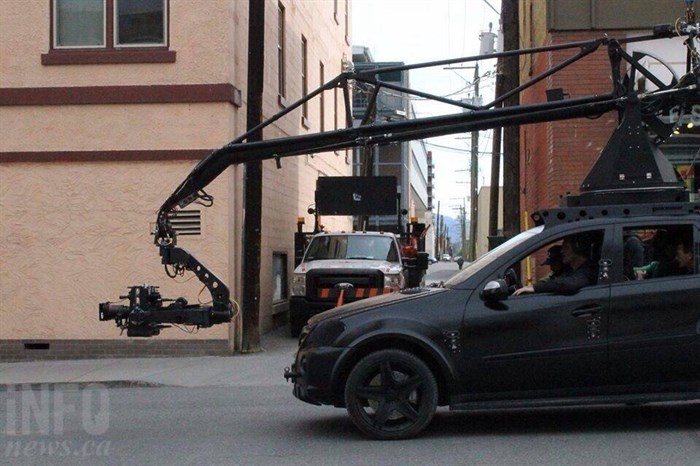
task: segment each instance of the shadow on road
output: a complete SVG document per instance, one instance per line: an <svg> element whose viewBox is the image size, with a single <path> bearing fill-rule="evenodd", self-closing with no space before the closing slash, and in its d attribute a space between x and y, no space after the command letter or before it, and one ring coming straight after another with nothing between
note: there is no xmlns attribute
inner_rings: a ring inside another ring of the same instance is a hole
<svg viewBox="0 0 700 466"><path fill-rule="evenodd" d="M612 406L581 408L557 408L479 412L450 412L443 409L439 410L430 426L419 436L424 439L452 436L493 436L533 434L601 433L661 431L689 431L697 437L696 441L700 446L700 403L690 403L665 404L632 406ZM317 438L363 438L361 434L355 429L346 413L339 410L337 415L307 421L301 420L295 429L299 435Z"/></svg>
<svg viewBox="0 0 700 466"><path fill-rule="evenodd" d="M647 431L664 430L700 430L700 403L679 403L674 404L627 406L617 406L540 409L492 412L442 412L438 414L425 434L429 436L449 434L508 435L516 435L524 433L562 433Z"/></svg>

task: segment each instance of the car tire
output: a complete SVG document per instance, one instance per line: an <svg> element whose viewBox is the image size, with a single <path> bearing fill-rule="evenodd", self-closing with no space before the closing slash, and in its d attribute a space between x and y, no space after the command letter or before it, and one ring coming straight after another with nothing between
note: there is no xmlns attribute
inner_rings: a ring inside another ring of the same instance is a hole
<svg viewBox="0 0 700 466"><path fill-rule="evenodd" d="M425 363L413 354L399 350L382 350L370 354L358 362L351 371L345 385L345 398L346 408L355 426L364 434L374 439L393 440L409 438L419 434L431 421L438 405L438 389L434 375Z"/></svg>

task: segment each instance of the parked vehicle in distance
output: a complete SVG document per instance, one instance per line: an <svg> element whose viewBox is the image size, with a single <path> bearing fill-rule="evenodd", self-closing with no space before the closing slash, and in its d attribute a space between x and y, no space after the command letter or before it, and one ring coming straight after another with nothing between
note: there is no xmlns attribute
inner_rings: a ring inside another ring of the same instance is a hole
<svg viewBox="0 0 700 466"><path fill-rule="evenodd" d="M438 262L438 260L433 256L429 256L428 259L429 264L431 264L431 265Z"/></svg>
<svg viewBox="0 0 700 466"><path fill-rule="evenodd" d="M441 260L443 261L447 261L447 262L451 261L451 256L448 254L444 254L441 256Z"/></svg>

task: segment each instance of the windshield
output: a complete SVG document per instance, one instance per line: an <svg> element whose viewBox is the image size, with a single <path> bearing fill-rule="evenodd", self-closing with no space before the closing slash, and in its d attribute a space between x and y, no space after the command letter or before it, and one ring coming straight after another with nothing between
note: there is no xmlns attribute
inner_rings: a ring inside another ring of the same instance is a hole
<svg viewBox="0 0 700 466"><path fill-rule="evenodd" d="M398 251L395 242L392 237L388 236L366 235L322 235L314 238L308 248L303 261L331 259L365 259L398 262Z"/></svg>
<svg viewBox="0 0 700 466"><path fill-rule="evenodd" d="M455 275L444 283L444 287L452 287L462 282L485 267L517 246L529 239L539 234L544 230L544 226L542 225L523 232L507 241L501 245L481 256L475 261L465 267L465 269Z"/></svg>

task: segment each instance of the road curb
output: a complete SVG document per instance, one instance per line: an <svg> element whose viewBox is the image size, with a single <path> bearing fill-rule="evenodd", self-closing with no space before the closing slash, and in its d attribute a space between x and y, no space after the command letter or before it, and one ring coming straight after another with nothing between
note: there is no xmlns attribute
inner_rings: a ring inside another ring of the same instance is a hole
<svg viewBox="0 0 700 466"><path fill-rule="evenodd" d="M106 381L91 381L69 382L47 382L25 383L18 383L4 384L0 385L0 393L5 392L27 391L50 390L48 391L59 390L76 390L114 388L130 388L139 387L137 388L161 387L168 386L165 384L136 380L108 380Z"/></svg>

